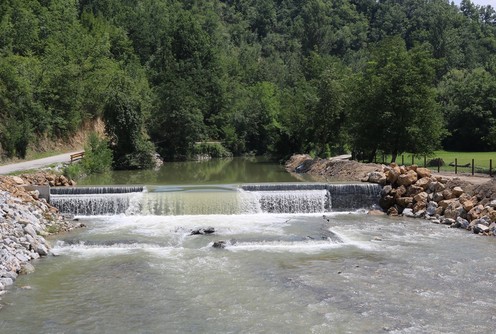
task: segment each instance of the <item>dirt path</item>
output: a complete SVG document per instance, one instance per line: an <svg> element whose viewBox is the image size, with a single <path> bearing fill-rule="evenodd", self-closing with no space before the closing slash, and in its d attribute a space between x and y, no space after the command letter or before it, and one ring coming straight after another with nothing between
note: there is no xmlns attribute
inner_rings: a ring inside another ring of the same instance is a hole
<svg viewBox="0 0 496 334"><path fill-rule="evenodd" d="M0 166L0 175L3 175L19 171L42 168L53 164L62 163L66 163L70 162L70 155L75 153L82 152L80 151L71 152L36 160L27 161Z"/></svg>

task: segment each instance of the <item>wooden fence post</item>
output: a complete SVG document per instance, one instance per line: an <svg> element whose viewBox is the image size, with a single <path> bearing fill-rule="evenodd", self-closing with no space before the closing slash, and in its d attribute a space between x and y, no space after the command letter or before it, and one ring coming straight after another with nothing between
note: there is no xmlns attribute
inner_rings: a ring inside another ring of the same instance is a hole
<svg viewBox="0 0 496 334"><path fill-rule="evenodd" d="M438 164L437 168L438 167L437 169L438 173L440 172L441 159L439 157L437 160Z"/></svg>
<svg viewBox="0 0 496 334"><path fill-rule="evenodd" d="M455 174L457 174L457 158L455 158Z"/></svg>
<svg viewBox="0 0 496 334"><path fill-rule="evenodd" d="M474 164L474 159L472 159L472 176L474 176L475 167Z"/></svg>

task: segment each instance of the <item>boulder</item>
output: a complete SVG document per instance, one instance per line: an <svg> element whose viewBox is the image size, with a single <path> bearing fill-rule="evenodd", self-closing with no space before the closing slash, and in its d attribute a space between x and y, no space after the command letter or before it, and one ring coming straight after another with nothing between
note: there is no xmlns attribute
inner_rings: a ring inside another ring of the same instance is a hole
<svg viewBox="0 0 496 334"><path fill-rule="evenodd" d="M442 193L436 192L437 193L433 193L432 200L435 202L439 202L445 199L444 198L444 197Z"/></svg>
<svg viewBox="0 0 496 334"><path fill-rule="evenodd" d="M417 194L414 197L415 202L421 202L425 203L427 202L428 194L425 192L421 192Z"/></svg>
<svg viewBox="0 0 496 334"><path fill-rule="evenodd" d="M427 177L428 178L432 175L432 171L430 169L426 168L419 167L416 171L419 178L423 178Z"/></svg>
<svg viewBox="0 0 496 334"><path fill-rule="evenodd" d="M455 197L460 197L464 192L462 188L457 186L452 189L452 192Z"/></svg>
<svg viewBox="0 0 496 334"><path fill-rule="evenodd" d="M194 230L191 231L191 235L200 235L213 234L215 231L214 227L206 227L204 228L198 228Z"/></svg>
<svg viewBox="0 0 496 334"><path fill-rule="evenodd" d="M393 206L388 209L387 214L391 216L398 216L399 214L398 210L396 206Z"/></svg>
<svg viewBox="0 0 496 334"><path fill-rule="evenodd" d="M12 179L13 180L15 184L20 185L26 184L25 183L25 182L21 177L17 176L13 176Z"/></svg>
<svg viewBox="0 0 496 334"><path fill-rule="evenodd" d="M411 165L406 167L407 171L412 171L416 172L418 168L419 167L415 164Z"/></svg>
<svg viewBox="0 0 496 334"><path fill-rule="evenodd" d="M415 182L415 186L420 187L424 190L424 191L428 189L431 182L432 182L430 178L428 177L424 177L419 179L418 179L416 183Z"/></svg>
<svg viewBox="0 0 496 334"><path fill-rule="evenodd" d="M445 188L446 188L444 184L438 181L434 182L430 182L432 183L429 185L429 190L435 193L437 192L441 192L445 190Z"/></svg>
<svg viewBox="0 0 496 334"><path fill-rule="evenodd" d="M451 225L453 227L454 227L453 224L457 223L456 222L456 220L454 219L449 218L445 218L441 220L441 223L445 225Z"/></svg>
<svg viewBox="0 0 496 334"><path fill-rule="evenodd" d="M382 209L387 210L392 206L393 206L395 202L395 198L394 197L390 195L386 195L386 196L380 198L379 200L379 204Z"/></svg>
<svg viewBox="0 0 496 334"><path fill-rule="evenodd" d="M409 186L417 181L418 177L417 178L417 174L414 170L410 170L406 172L406 173L399 176L397 182L400 185Z"/></svg>
<svg viewBox="0 0 496 334"><path fill-rule="evenodd" d="M454 195L449 189L446 189L442 191L442 196L443 194L444 199L448 200L451 199L458 197Z"/></svg>
<svg viewBox="0 0 496 334"><path fill-rule="evenodd" d="M461 217L458 217L457 216L456 221L459 226L459 228L467 229L468 228L470 224L469 224L468 220L465 219Z"/></svg>
<svg viewBox="0 0 496 334"><path fill-rule="evenodd" d="M385 175L386 175L387 182L390 184L392 184L396 183L400 174L400 173L395 170L395 169L391 169L387 171L386 171Z"/></svg>
<svg viewBox="0 0 496 334"><path fill-rule="evenodd" d="M369 210L367 213L367 215L376 216L381 216L385 215L385 212L384 212L380 210Z"/></svg>
<svg viewBox="0 0 496 334"><path fill-rule="evenodd" d="M405 208L402 213L405 217L408 217L415 218L415 213L414 215L413 209L409 208Z"/></svg>
<svg viewBox="0 0 496 334"><path fill-rule="evenodd" d="M458 217L462 216L464 212L463 208L459 202L455 201L453 201L445 208L444 215L447 218L451 218L455 219Z"/></svg>
<svg viewBox="0 0 496 334"><path fill-rule="evenodd" d="M381 185L385 185L386 183L386 176L383 172L379 172L375 171L370 173L368 178L368 182L372 183L376 183Z"/></svg>
<svg viewBox="0 0 496 334"><path fill-rule="evenodd" d="M217 248L222 249L226 247L226 241L222 240L214 242L212 246L213 248Z"/></svg>
<svg viewBox="0 0 496 334"><path fill-rule="evenodd" d="M489 217L492 222L496 222L496 211L492 210L494 211L489 211Z"/></svg>
<svg viewBox="0 0 496 334"><path fill-rule="evenodd" d="M438 204L435 202L431 202L433 201L429 202L426 209L426 213L431 216L434 216L436 213L437 207L438 209Z"/></svg>
<svg viewBox="0 0 496 334"><path fill-rule="evenodd" d="M478 219L482 216L481 214L484 209L485 208L481 205L476 205L478 206L474 206L468 213L468 217L470 221L477 219Z"/></svg>
<svg viewBox="0 0 496 334"><path fill-rule="evenodd" d="M474 206L474 205L473 201L469 200L465 200L467 201L463 201L462 205L465 211L469 212Z"/></svg>
<svg viewBox="0 0 496 334"><path fill-rule="evenodd" d="M424 191L422 187L419 187L415 185L410 185L412 186L408 187L406 194L406 196L413 197L420 193Z"/></svg>
<svg viewBox="0 0 496 334"><path fill-rule="evenodd" d="M413 203L413 197L400 197L396 199L396 202L399 206L404 208Z"/></svg>
<svg viewBox="0 0 496 334"><path fill-rule="evenodd" d="M46 246L38 242L36 242L32 244L33 250L41 256L47 256L48 254L48 250Z"/></svg>
<svg viewBox="0 0 496 334"><path fill-rule="evenodd" d="M391 185L387 185L383 187L381 191L381 196L383 197L389 194L392 190L393 189Z"/></svg>
<svg viewBox="0 0 496 334"><path fill-rule="evenodd" d="M425 211L427 204L426 202L422 202L422 201L414 204L413 210L417 215L421 212L425 212Z"/></svg>
<svg viewBox="0 0 496 334"><path fill-rule="evenodd" d="M25 232L34 238L38 235L37 234L35 230L31 224L27 224L26 226L25 224L24 230Z"/></svg>
<svg viewBox="0 0 496 334"><path fill-rule="evenodd" d="M449 199L451 200L442 200L438 202L439 206L443 207L445 209L452 203L456 200L452 199Z"/></svg>
<svg viewBox="0 0 496 334"><path fill-rule="evenodd" d="M401 197L406 194L407 190L407 188L403 185L395 189L395 198L397 198Z"/></svg>

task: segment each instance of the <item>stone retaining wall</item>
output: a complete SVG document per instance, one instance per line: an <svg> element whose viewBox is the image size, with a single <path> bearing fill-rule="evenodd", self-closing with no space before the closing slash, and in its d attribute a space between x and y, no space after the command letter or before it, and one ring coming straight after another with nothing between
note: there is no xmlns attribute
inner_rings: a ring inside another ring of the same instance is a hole
<svg viewBox="0 0 496 334"><path fill-rule="evenodd" d="M496 235L496 182L492 181L477 186L456 178L450 178L439 175L433 175L430 169L414 166L399 166L393 163L388 166L384 166L383 170L369 173L362 181L376 183L383 185L383 189L381 193L380 206L389 216L403 215L409 217L423 218L428 219L435 223L448 225L452 227L466 229L482 235Z"/></svg>

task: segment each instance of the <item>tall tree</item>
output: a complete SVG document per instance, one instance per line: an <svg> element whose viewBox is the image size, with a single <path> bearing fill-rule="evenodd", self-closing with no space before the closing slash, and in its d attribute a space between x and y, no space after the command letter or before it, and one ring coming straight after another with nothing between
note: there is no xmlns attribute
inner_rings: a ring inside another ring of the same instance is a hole
<svg viewBox="0 0 496 334"><path fill-rule="evenodd" d="M422 49L407 51L404 41L399 36L385 40L372 50L372 56L357 86L355 94L357 111L354 116L353 131L353 142L355 151L367 153L370 160L378 150L392 155L392 161L395 161L399 153L406 151L417 153L429 153L439 145L443 132L442 116L436 103L433 83L434 73L430 56L426 50Z"/></svg>
<svg viewBox="0 0 496 334"><path fill-rule="evenodd" d="M440 83L438 88L439 100L442 106L446 121L447 128L449 135L444 141L445 148L448 149L466 151L476 150L481 151L493 150L495 147L494 135L496 128L496 76L483 68L477 68L473 70L453 70L446 75Z"/></svg>

